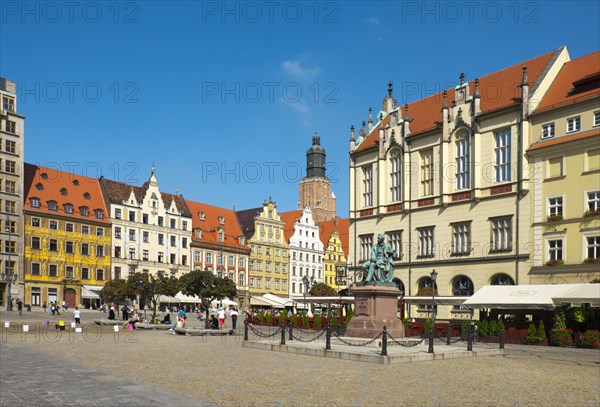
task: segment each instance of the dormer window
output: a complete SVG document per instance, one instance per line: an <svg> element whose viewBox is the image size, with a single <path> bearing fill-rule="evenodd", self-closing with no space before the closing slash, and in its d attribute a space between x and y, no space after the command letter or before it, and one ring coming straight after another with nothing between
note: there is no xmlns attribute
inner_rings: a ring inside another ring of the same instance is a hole
<svg viewBox="0 0 600 407"><path fill-rule="evenodd" d="M43 173L39 176L44 180L47 180L48 178L48 177L47 173Z"/></svg>
<svg viewBox="0 0 600 407"><path fill-rule="evenodd" d="M83 216L89 216L89 208L84 206L83 206L81 207L80 208L80 215Z"/></svg>
<svg viewBox="0 0 600 407"><path fill-rule="evenodd" d="M245 239L244 237L240 237L239 239L239 243L240 245L244 245Z"/></svg>
<svg viewBox="0 0 600 407"><path fill-rule="evenodd" d="M198 215L200 220L205 220L205 212L199 212Z"/></svg>
<svg viewBox="0 0 600 407"><path fill-rule="evenodd" d="M225 220L224 216L220 216L219 215L218 220L220 224L224 224Z"/></svg>
<svg viewBox="0 0 600 407"><path fill-rule="evenodd" d="M40 199L36 198L31 198L30 200L30 204L32 208L39 208L41 204Z"/></svg>
<svg viewBox="0 0 600 407"><path fill-rule="evenodd" d="M72 214L73 212L73 205L69 204L64 204L64 212L68 214Z"/></svg>
<svg viewBox="0 0 600 407"><path fill-rule="evenodd" d="M61 188L60 191L61 195L66 196L67 194L67 189L65 188Z"/></svg>
<svg viewBox="0 0 600 407"><path fill-rule="evenodd" d="M79 186L79 181L76 179L72 181L72 184L75 186Z"/></svg>
<svg viewBox="0 0 600 407"><path fill-rule="evenodd" d="M221 231L219 231L218 234L218 240L219 242L223 242L224 240L224 233Z"/></svg>
<svg viewBox="0 0 600 407"><path fill-rule="evenodd" d="M87 192L83 194L84 199L89 200L91 197L90 193Z"/></svg>
<svg viewBox="0 0 600 407"><path fill-rule="evenodd" d="M48 208L48 210L53 211L57 211L57 202L55 201L49 201L47 202Z"/></svg>
<svg viewBox="0 0 600 407"><path fill-rule="evenodd" d="M99 209L96 209L95 212L95 217L98 219L103 219L103 210Z"/></svg>
<svg viewBox="0 0 600 407"><path fill-rule="evenodd" d="M36 189L39 191L43 191L44 189L44 188L43 184L39 183L36 184Z"/></svg>
<svg viewBox="0 0 600 407"><path fill-rule="evenodd" d="M200 239L202 238L202 230L200 229L195 229L195 238Z"/></svg>

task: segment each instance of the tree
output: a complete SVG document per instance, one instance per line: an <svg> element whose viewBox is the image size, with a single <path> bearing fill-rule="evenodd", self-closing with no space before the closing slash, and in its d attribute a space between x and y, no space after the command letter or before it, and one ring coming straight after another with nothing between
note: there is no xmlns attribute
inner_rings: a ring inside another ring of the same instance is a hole
<svg viewBox="0 0 600 407"><path fill-rule="evenodd" d="M211 271L205 270L195 270L183 275L180 279L180 287L182 292L187 295L200 297L203 309L207 312L212 302L216 300L221 300L227 297L233 300L237 295L237 290L235 284L229 279L216 277ZM209 316L205 315L206 328L208 326Z"/></svg>
<svg viewBox="0 0 600 407"><path fill-rule="evenodd" d="M153 321L156 316L157 307L161 295L173 296L176 295L179 290L179 284L178 280L171 276L167 276L162 270L155 274L142 273L138 272L133 274L128 277L127 283L133 292L137 295L150 299L153 307Z"/></svg>
<svg viewBox="0 0 600 407"><path fill-rule="evenodd" d="M108 303L116 303L118 304L128 298L132 298L135 294L126 280L118 279L110 280L106 282L100 293L103 302Z"/></svg>
<svg viewBox="0 0 600 407"><path fill-rule="evenodd" d="M317 283L310 289L309 294L313 296L339 296L338 292L335 289L324 283Z"/></svg>

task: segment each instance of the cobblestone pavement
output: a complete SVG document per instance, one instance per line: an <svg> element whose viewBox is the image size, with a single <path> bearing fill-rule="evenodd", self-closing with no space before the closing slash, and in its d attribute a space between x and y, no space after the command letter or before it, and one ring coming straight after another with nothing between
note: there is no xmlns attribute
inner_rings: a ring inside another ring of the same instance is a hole
<svg viewBox="0 0 600 407"><path fill-rule="evenodd" d="M82 334L43 328L40 322L48 316L34 312L19 317L14 313L0 312L0 320L10 319L13 325L6 330L2 321L2 341L0 345L0 403L2 407L28 405L38 406L57 405L144 406L148 405L225 407L260 406L331 406L487 406L491 407L600 406L600 351L594 350L508 345L504 356L483 357L422 362L409 364L381 365L241 348L241 336L195 337L174 335L169 331L140 331L115 333L111 327L86 326ZM31 333L22 333L18 325L24 322L30 323ZM91 321L97 314L83 313L83 322Z"/></svg>

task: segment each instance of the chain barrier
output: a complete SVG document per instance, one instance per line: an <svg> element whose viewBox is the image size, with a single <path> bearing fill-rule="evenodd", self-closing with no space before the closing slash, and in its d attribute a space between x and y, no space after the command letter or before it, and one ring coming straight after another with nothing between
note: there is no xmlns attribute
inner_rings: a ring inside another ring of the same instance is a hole
<svg viewBox="0 0 600 407"><path fill-rule="evenodd" d="M292 339L300 342L307 343L317 341L322 335L326 333L326 330L322 330L320 334L311 339L307 340L303 340L299 338L301 337L296 337L292 332Z"/></svg>
<svg viewBox="0 0 600 407"><path fill-rule="evenodd" d="M421 340L413 339L410 342L406 340L407 339L406 337L404 341L400 341L396 340L393 336L391 336L388 331L388 346L393 345L397 345L407 347L413 347L418 345L424 342L424 338L419 339Z"/></svg>
<svg viewBox="0 0 600 407"><path fill-rule="evenodd" d="M332 333L333 336L343 343L349 346L353 346L357 347L366 346L373 343L383 335L383 330L381 333L374 338L366 342L357 344L346 341L339 336L338 337L337 333Z"/></svg>
<svg viewBox="0 0 600 407"><path fill-rule="evenodd" d="M465 341L468 339L465 337L459 337L456 339L451 339L450 342L451 344L463 341ZM447 337L438 337L434 339L436 339L441 342L445 344L447 344Z"/></svg>
<svg viewBox="0 0 600 407"><path fill-rule="evenodd" d="M252 332L256 335L261 338L270 338L275 336L281 332L282 327L280 326L276 331L271 334L264 334L259 330L257 330L254 326L249 324L249 327Z"/></svg>

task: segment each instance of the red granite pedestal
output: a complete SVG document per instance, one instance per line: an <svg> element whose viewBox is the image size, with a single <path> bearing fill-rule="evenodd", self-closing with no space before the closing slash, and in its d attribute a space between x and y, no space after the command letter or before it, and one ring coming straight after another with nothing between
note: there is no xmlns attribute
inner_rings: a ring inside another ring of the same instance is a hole
<svg viewBox="0 0 600 407"><path fill-rule="evenodd" d="M346 336L350 337L367 338L373 338L379 335L382 331L385 324L389 334L394 338L403 338L405 335L403 323L397 316L398 297L400 294L399 288L395 287L361 286L352 288L351 293L355 299L355 312L346 329Z"/></svg>

